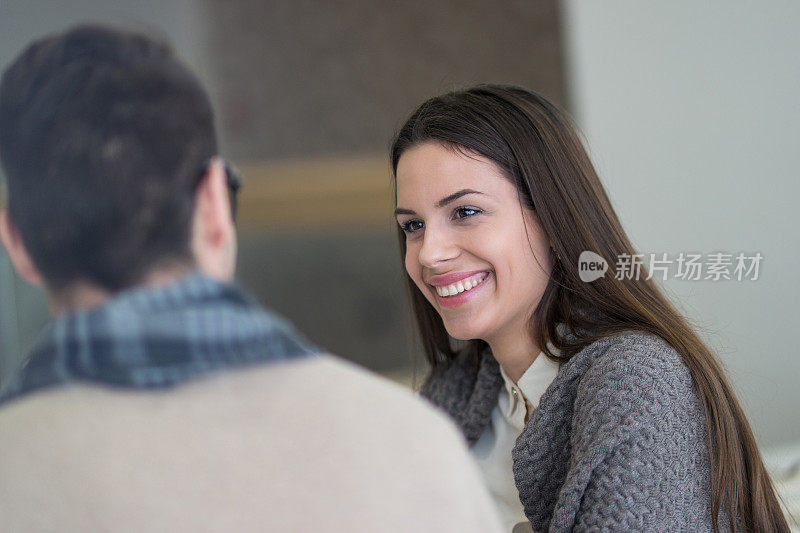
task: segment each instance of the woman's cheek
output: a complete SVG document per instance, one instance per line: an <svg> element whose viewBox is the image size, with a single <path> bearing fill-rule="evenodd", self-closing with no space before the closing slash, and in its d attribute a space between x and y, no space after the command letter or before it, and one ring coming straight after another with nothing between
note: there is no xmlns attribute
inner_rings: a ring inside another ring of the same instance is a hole
<svg viewBox="0 0 800 533"><path fill-rule="evenodd" d="M416 253L411 246L407 244L405 256L404 260L405 268L407 273L412 279L416 284L417 280L416 272L418 269L418 263L415 258L417 257Z"/></svg>
<svg viewBox="0 0 800 533"><path fill-rule="evenodd" d="M422 280L422 271L421 267L416 259L418 252L411 246L407 246L405 258L405 264L406 272L420 291L427 296L427 295L424 289L424 284Z"/></svg>

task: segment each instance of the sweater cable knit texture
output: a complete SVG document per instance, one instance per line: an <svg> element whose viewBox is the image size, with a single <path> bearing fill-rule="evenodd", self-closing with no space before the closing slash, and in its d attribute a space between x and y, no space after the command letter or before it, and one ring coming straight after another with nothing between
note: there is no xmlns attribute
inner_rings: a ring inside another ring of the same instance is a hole
<svg viewBox="0 0 800 533"><path fill-rule="evenodd" d="M564 363L518 439L512 453L514 477L527 516L535 531L711 531L709 462L703 411L690 373L677 352L658 336L637 332L629 332L595 341ZM457 423L471 446L488 426L502 383L498 363L487 350L477 366L463 353L443 370L431 375L423 386L422 395L447 412ZM721 512L718 527L725 532L727 517Z"/></svg>

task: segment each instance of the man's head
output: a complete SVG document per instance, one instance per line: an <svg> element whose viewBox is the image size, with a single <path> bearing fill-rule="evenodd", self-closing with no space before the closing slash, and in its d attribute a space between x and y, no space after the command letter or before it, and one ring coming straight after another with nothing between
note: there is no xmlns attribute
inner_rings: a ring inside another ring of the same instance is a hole
<svg viewBox="0 0 800 533"><path fill-rule="evenodd" d="M232 276L235 244L223 166L215 157L217 146L211 107L207 96L195 77L176 59L167 45L143 36L96 26L83 26L38 41L29 46L3 74L0 84L0 159L8 181L8 212L0 214L0 236L18 271L31 282L43 282L54 297L83 285L110 293L147 282L154 274L198 267L217 278L227 279Z"/></svg>

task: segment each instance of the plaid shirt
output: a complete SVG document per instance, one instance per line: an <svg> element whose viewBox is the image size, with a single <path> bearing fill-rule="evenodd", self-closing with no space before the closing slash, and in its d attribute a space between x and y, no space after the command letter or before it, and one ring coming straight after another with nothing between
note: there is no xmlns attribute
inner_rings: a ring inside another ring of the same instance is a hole
<svg viewBox="0 0 800 533"><path fill-rule="evenodd" d="M166 388L197 377L237 366L295 358L320 351L301 336L284 320L263 308L235 287L221 284L199 274L195 274L169 285L157 288L137 288L120 293L101 307L60 316L45 332L22 366L0 395L0 404L39 389L80 382L131 388Z"/></svg>

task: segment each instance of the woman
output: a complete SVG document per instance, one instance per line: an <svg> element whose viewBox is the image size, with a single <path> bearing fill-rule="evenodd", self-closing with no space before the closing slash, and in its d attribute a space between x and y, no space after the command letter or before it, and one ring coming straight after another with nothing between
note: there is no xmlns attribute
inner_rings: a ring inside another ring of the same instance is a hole
<svg viewBox="0 0 800 533"><path fill-rule="evenodd" d="M391 154L396 190L396 213L411 300L426 357L432 368L421 393L453 416L469 442L510 531L580 529L691 531L728 530L789 531L748 423L715 356L647 276L616 276L611 271L593 281L582 281L578 267L580 254L590 250L614 265L618 256L635 254L569 118L542 97L517 87L486 85L427 100L411 116L393 140ZM469 341L456 351L451 339Z"/></svg>

